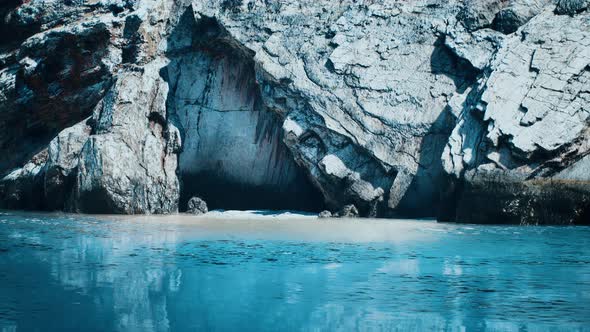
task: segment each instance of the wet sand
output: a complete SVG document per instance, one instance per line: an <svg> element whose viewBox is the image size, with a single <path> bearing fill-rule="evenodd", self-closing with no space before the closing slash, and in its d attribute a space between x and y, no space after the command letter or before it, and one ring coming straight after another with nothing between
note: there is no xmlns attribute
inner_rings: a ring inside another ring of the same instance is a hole
<svg viewBox="0 0 590 332"><path fill-rule="evenodd" d="M203 215L194 215L181 213L169 215L96 215L74 214L59 212L50 213L44 212L35 213L16 211L0 211L0 214L22 215L44 217L57 217L71 219L89 219L99 222L109 222L116 221L108 227L116 227L120 226L126 229L134 229L128 224L137 222L139 230L143 225L150 228L157 228L162 232L173 233L177 236L187 239L207 238L212 239L233 239L238 238L268 240L287 240L300 241L357 243L380 242L401 242L431 239L439 234L447 232L459 226L452 224L438 224L435 220L393 219L331 218L325 219L318 218L316 214L293 212L271 211L219 211L215 210Z"/></svg>
<svg viewBox="0 0 590 332"><path fill-rule="evenodd" d="M306 214L290 212L250 211L212 211L206 214L198 216L183 214L155 216L111 216L107 218L118 220L122 222L134 222L181 227L186 236L223 236L267 240L288 240L357 243L370 242L400 242L431 238L440 232L444 232L457 226L446 224L440 224L433 220L369 219L341 219L337 218L321 219L314 214Z"/></svg>

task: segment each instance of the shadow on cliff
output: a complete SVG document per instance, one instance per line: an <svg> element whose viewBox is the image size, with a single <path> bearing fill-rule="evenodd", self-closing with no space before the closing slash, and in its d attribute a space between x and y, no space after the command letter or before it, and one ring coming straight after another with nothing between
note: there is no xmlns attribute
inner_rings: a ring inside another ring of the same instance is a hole
<svg viewBox="0 0 590 332"><path fill-rule="evenodd" d="M445 36L441 36L435 41L433 51L430 58L430 63L431 73L437 75L443 75L451 79L455 86L456 92L462 94L466 89L474 84L481 71L473 66L466 60L459 57L448 48L445 44Z"/></svg>
<svg viewBox="0 0 590 332"><path fill-rule="evenodd" d="M14 102L6 101L0 102L0 122L2 126L0 133L0 149L3 153L3 157L0 161L0 175L11 168L20 166L47 147L49 143L60 131L77 123L90 115L95 106L102 98L112 83L112 76L103 60L107 56L110 34L105 24L95 24L76 34L68 31L59 31L21 46L19 50L19 57L26 59L30 58L35 60L17 62L7 65L8 71L14 73L14 88L10 88L8 92Z"/></svg>
<svg viewBox="0 0 590 332"><path fill-rule="evenodd" d="M194 196L202 197L211 209L247 209L321 211L324 199L295 161L282 140L282 118L265 107L260 96L260 90L255 78L253 53L238 43L214 18L204 17L196 20L190 5L171 32L168 42L168 57L171 63L161 70L161 77L168 82L170 88L167 99L168 121L180 129L183 142L183 150L179 156L178 174L181 184L180 211L185 210L187 201ZM187 74L192 77L196 75L207 76L198 82L204 86L179 87ZM231 109L236 101L251 105L248 109ZM236 134L243 135L243 140L235 138ZM194 59L201 61L196 66Z"/></svg>
<svg viewBox="0 0 590 332"><path fill-rule="evenodd" d="M454 203L443 199L450 186L448 176L443 169L441 157L450 135L456 123L456 119L447 106L440 113L429 129L420 146L419 159L419 167L404 197L400 202L394 216L405 217L437 217L441 210L446 208L442 205ZM434 49L430 58L430 68L432 74L445 76L451 79L454 85L456 93L463 93L466 89L474 84L480 72L467 61L458 57L444 45L444 36L440 36L434 44Z"/></svg>
<svg viewBox="0 0 590 332"><path fill-rule="evenodd" d="M404 196L398 205L393 216L398 217L413 218L436 217L441 206L441 190L443 190L447 182L441 159L442 153L454 126L455 120L451 113L445 108L432 125L421 143L418 164L419 162L418 170Z"/></svg>

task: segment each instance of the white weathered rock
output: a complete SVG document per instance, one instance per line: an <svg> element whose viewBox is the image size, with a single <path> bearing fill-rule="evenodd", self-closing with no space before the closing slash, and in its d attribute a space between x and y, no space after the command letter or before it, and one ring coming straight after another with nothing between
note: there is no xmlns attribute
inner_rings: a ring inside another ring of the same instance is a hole
<svg viewBox="0 0 590 332"><path fill-rule="evenodd" d="M588 155L576 162L567 168L562 170L552 178L559 180L587 181L589 181L590 173L590 155Z"/></svg>
<svg viewBox="0 0 590 332"><path fill-rule="evenodd" d="M504 35L492 29L483 29L471 32L461 29L458 25L446 30L445 45L460 58L466 60L475 68L479 70L483 70L487 67L504 39Z"/></svg>
<svg viewBox="0 0 590 332"><path fill-rule="evenodd" d="M222 0L188 0L88 1L83 4L33 0L16 8L1 6L0 11L6 18L0 27L14 29L16 36L0 38L8 46L0 52L0 142L10 158L0 163L2 172L23 164L64 128L82 120L95 108L88 130L66 138L67 130L52 143L45 181L47 195L63 197L65 208L88 212L163 213L177 211L182 190L182 206L194 194L217 195L211 205L226 203L229 197L249 204L254 189L266 194L262 200L302 202L310 209L319 192L329 208L335 211L353 203L362 215L434 215L439 208L439 191L452 192L454 187L446 182L447 173L460 182L546 179L569 170L574 174L588 151L589 57L589 33L587 3L573 0L449 1L428 0L369 3L354 1L271 1L229 2ZM76 177L71 185L55 179ZM31 145L25 139L40 131Z"/></svg>
<svg viewBox="0 0 590 332"><path fill-rule="evenodd" d="M81 122L60 132L57 137L50 142L48 149L48 159L45 165L44 188L44 192L47 208L52 210L56 209L63 210L67 200L71 198L71 189L76 175L80 154L90 135L91 129L86 120Z"/></svg>
<svg viewBox="0 0 590 332"><path fill-rule="evenodd" d="M140 69L130 68L118 74L118 79L98 108L93 117L95 123L94 134L90 136L81 153L76 181L74 188L73 210L87 212L146 213L170 213L178 210L179 182L176 175L178 146L180 140L176 135L179 131L170 128L166 121L166 98L168 91L168 85L160 76L160 70L167 64L164 60L154 60Z"/></svg>
<svg viewBox="0 0 590 332"><path fill-rule="evenodd" d="M501 210L502 203L493 202L493 197L513 197L530 202L530 206L544 222L575 223L586 203L586 194L590 179L590 173L584 173L586 161L578 159L590 152L588 125L590 117L590 27L587 12L572 17L558 16L548 7L519 30L521 34L507 37L493 57L485 74L469 94L452 103L459 118L443 154L443 164L446 172L460 179L468 172L466 191L458 194L459 203L457 211L470 211L482 213ZM508 220L529 223L531 218L512 209ZM571 211L571 216L551 214L551 204L566 206L555 207L556 211ZM479 206L476 200L482 197L490 201L488 205ZM556 187L564 192L562 200L555 199ZM558 184L552 185L549 179L553 177Z"/></svg>

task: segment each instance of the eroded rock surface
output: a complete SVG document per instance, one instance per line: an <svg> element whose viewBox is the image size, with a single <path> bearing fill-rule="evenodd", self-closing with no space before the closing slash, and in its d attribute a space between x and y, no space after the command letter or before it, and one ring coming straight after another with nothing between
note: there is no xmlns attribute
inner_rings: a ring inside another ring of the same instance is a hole
<svg viewBox="0 0 590 332"><path fill-rule="evenodd" d="M527 223L580 223L587 215L587 178L583 175L588 152L589 52L589 17L587 1L557 0L440 1L436 0L374 2L354 1L265 1L185 0L89 1L71 2L31 0L0 5L3 27L15 29L14 36L0 40L0 145L5 156L0 164L5 188L18 188L18 179L41 178L42 208L87 212L174 213L196 193L219 208L242 201L245 205L272 202L267 208L278 207L339 210L352 203L362 216L432 216L442 211L441 218L463 221L475 220L478 204L491 200L487 220ZM551 199L562 189L545 191L547 181L560 178L567 201ZM562 214L544 218L543 202L564 206ZM29 159L49 145L48 161L32 167ZM516 212L528 210L538 213L532 219Z"/></svg>
<svg viewBox="0 0 590 332"><path fill-rule="evenodd" d="M73 210L102 212L133 213L166 213L178 211L179 183L176 175L177 163L177 153L181 146L180 136L177 129L165 120L166 112L165 106L168 87L159 74L163 65L158 59L139 68L129 68L119 73L117 81L97 108L94 116L95 132L91 135L81 151L78 166L78 172L74 188L75 194Z"/></svg>
<svg viewBox="0 0 590 332"><path fill-rule="evenodd" d="M297 165L283 141L282 117L265 106L261 99L261 92L255 76L255 66L252 52L240 46L218 21L212 18L197 18L190 6L184 13L168 38L169 43L166 54L170 61L165 70L167 80L171 88L167 102L169 119L177 125L183 138L183 151L179 157L179 176L182 183L181 208L192 195L204 196L211 208L236 209L274 209L315 210L321 207L323 199L313 187L304 171Z"/></svg>
<svg viewBox="0 0 590 332"><path fill-rule="evenodd" d="M443 155L443 163L446 171L461 179L463 188L458 190L457 218L465 221L484 218L491 211L499 212L489 220L501 223L505 221L521 223L587 223L588 195L589 172L583 177L577 170L575 179L565 179L564 175L589 153L588 134L590 92L590 23L588 14L571 17L554 15L548 8L519 30L519 34L507 38L496 53L486 72L469 92L456 100L453 112L460 116ZM522 201L522 195L529 201L536 201L538 206L528 206L511 209ZM545 196L558 196L563 195L558 202ZM482 200L476 196L486 196ZM539 217L553 214L557 216Z"/></svg>

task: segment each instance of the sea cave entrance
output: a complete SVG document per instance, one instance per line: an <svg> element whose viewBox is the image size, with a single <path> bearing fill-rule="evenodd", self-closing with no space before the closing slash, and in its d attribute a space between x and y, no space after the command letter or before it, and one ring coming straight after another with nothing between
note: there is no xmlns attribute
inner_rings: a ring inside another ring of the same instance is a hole
<svg viewBox="0 0 590 332"><path fill-rule="evenodd" d="M235 41L229 39L227 32L213 18L203 18L196 22L190 8L178 24L169 43L171 50L170 62L164 74L170 87L167 103L169 120L180 129L183 141L183 149L179 156L179 176L181 184L180 211L186 210L186 203L192 196L198 196L206 201L210 209L232 209L245 210L256 209L279 210L320 211L324 205L324 200L318 189L313 185L305 171L297 165L282 139L282 117L264 106L256 80L252 56L235 45Z"/></svg>

